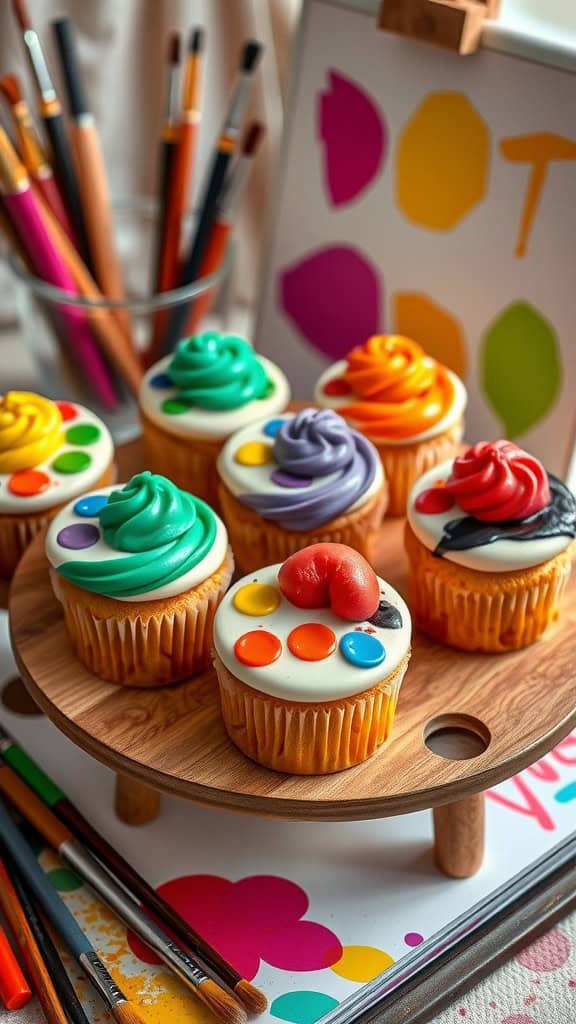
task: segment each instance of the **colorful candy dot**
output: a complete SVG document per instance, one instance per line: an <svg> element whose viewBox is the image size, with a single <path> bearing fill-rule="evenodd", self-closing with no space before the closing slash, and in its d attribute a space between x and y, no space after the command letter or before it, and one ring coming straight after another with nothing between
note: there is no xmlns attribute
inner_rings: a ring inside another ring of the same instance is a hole
<svg viewBox="0 0 576 1024"><path fill-rule="evenodd" d="M271 664L279 658L282 648L280 640L273 634L265 630L253 630L242 635L236 642L234 646L234 652L238 661L247 666L254 667L263 667Z"/></svg>
<svg viewBox="0 0 576 1024"><path fill-rule="evenodd" d="M404 943L411 947L415 947L419 945L423 942L423 937L420 933L414 932L409 932L404 935Z"/></svg>
<svg viewBox="0 0 576 1024"><path fill-rule="evenodd" d="M108 499L108 495L93 495L80 498L74 505L74 512L78 515L84 517L97 517L102 509L107 503Z"/></svg>
<svg viewBox="0 0 576 1024"><path fill-rule="evenodd" d="M275 470L271 475L271 480L279 486L289 488L305 488L310 486L312 482L310 478L303 477L279 470Z"/></svg>
<svg viewBox="0 0 576 1024"><path fill-rule="evenodd" d="M314 1024L337 1006L339 1001L331 996L323 993L310 990L304 991L293 991L280 995L274 999L270 1008L270 1013L272 1017L295 1024Z"/></svg>
<svg viewBox="0 0 576 1024"><path fill-rule="evenodd" d="M241 613L252 616L266 616L275 612L281 603L281 596L279 591L275 586L258 583L250 583L240 588L233 597L233 605Z"/></svg>
<svg viewBox="0 0 576 1024"><path fill-rule="evenodd" d="M401 628L403 623L402 617L399 609L386 600L382 599L376 611L367 621L378 628L396 629ZM367 629L366 632L371 632Z"/></svg>
<svg viewBox="0 0 576 1024"><path fill-rule="evenodd" d="M92 524L86 523L78 523L62 528L57 535L57 542L61 547L72 550L81 550L92 546L97 543L100 537L100 532L98 528Z"/></svg>
<svg viewBox="0 0 576 1024"><path fill-rule="evenodd" d="M287 645L291 653L296 657L305 661L319 661L328 657L335 651L337 641L335 633L328 626L317 623L305 623L292 630L287 639Z"/></svg>
<svg viewBox="0 0 576 1024"><path fill-rule="evenodd" d="M99 427L93 424L79 424L68 429L66 433L66 441L69 443L84 446L93 444L101 437L101 431Z"/></svg>
<svg viewBox="0 0 576 1024"><path fill-rule="evenodd" d="M351 388L347 381L343 378L334 378L326 382L323 387L323 391L325 395L334 397L347 395L351 393Z"/></svg>
<svg viewBox="0 0 576 1024"><path fill-rule="evenodd" d="M151 388L160 390L169 389L174 386L173 381L167 373L159 373L149 379L148 383Z"/></svg>
<svg viewBox="0 0 576 1024"><path fill-rule="evenodd" d="M444 488L438 487L432 487L421 492L415 500L415 510L423 514L440 514L446 512L454 506L455 501L451 494Z"/></svg>
<svg viewBox="0 0 576 1024"><path fill-rule="evenodd" d="M277 434L285 422L285 419L280 418L276 418L268 421L262 428L262 432L267 436L272 438L276 437Z"/></svg>
<svg viewBox="0 0 576 1024"><path fill-rule="evenodd" d="M376 667L384 661L386 654L385 648L377 637L361 632L349 632L340 639L340 650L345 659L351 664L360 668L369 668Z"/></svg>
<svg viewBox="0 0 576 1024"><path fill-rule="evenodd" d="M370 981L394 964L394 959L386 952L375 947L357 945L343 946L341 958L330 967L333 972L346 979L352 981L366 983Z"/></svg>
<svg viewBox="0 0 576 1024"><path fill-rule="evenodd" d="M87 453L80 451L72 451L60 454L51 465L55 471L65 474L73 474L81 472L87 468L92 462L91 456Z"/></svg>
<svg viewBox="0 0 576 1024"><path fill-rule="evenodd" d="M161 406L161 410L168 415L179 415L188 412L191 407L191 403L179 398L171 398L164 401Z"/></svg>
<svg viewBox="0 0 576 1024"><path fill-rule="evenodd" d="M56 402L56 404L64 422L69 422L75 419L78 415L78 409L71 403L63 401Z"/></svg>
<svg viewBox="0 0 576 1024"><path fill-rule="evenodd" d="M9 491L16 496L21 497L32 497L45 491L50 486L50 477L43 471L29 469L16 472L10 477L7 486Z"/></svg>
<svg viewBox="0 0 576 1024"><path fill-rule="evenodd" d="M241 465L250 466L258 466L266 464L273 461L273 450L270 444L258 441L251 441L242 445L236 452L234 457L236 462Z"/></svg>

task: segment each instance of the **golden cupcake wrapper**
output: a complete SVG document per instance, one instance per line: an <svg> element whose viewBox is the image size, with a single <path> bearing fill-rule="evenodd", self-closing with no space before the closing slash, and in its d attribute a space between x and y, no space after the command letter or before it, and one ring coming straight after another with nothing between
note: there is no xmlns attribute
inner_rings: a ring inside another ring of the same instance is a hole
<svg viewBox="0 0 576 1024"><path fill-rule="evenodd" d="M463 434L463 419L460 419L452 428L430 439L404 445L388 445L374 441L384 467L389 487L389 501L386 516L396 517L405 515L409 495L413 485L418 478L434 466L453 458L458 454Z"/></svg>
<svg viewBox="0 0 576 1024"><path fill-rule="evenodd" d="M277 771L295 774L324 774L343 770L369 758L388 737L392 728L399 691L410 657L409 651L399 666L378 684L362 693L336 701L321 703L292 702L273 697L249 687L228 671L218 655L214 652L214 663L219 682L223 721L230 738L241 751L257 763Z"/></svg>
<svg viewBox="0 0 576 1024"><path fill-rule="evenodd" d="M233 571L233 557L230 548L223 563L215 573L201 584L186 593L169 598L145 602L123 602L82 590L51 569L51 578L55 594L62 604L68 634L77 657L92 672L100 678L129 687L153 688L163 686L199 673L209 666L213 639L213 621L218 606L230 583Z"/></svg>
<svg viewBox="0 0 576 1024"><path fill-rule="evenodd" d="M380 529L387 502L387 490L386 485L363 506L351 512L344 514L313 531L305 532L289 531L276 524L264 519L256 512L241 503L222 482L219 491L221 513L225 521L239 571L245 574L258 570L264 566L284 561L290 555L311 544L329 542L346 544L369 559Z"/></svg>
<svg viewBox="0 0 576 1024"><path fill-rule="evenodd" d="M11 578L23 553L38 533L46 527L66 503L61 503L51 508L34 513L13 515L7 514L0 514L0 578L7 579ZM100 479L94 484L93 489L104 487L113 482L115 471L115 466L111 463Z"/></svg>
<svg viewBox="0 0 576 1024"><path fill-rule="evenodd" d="M520 649L534 643L558 617L563 593L570 574L571 565L576 549L575 541L563 552L543 564L523 570L499 573L476 571L435 556L417 538L410 526L406 523L405 540L410 570L410 609L416 624L434 639L444 644L468 651L496 653Z"/></svg>
<svg viewBox="0 0 576 1024"><path fill-rule="evenodd" d="M141 411L140 415L143 429L143 437L147 469L166 476L179 487L192 493L208 503L214 510L218 512L218 489L219 479L216 465L216 461L225 441L191 437L185 438L168 433L153 422Z"/></svg>

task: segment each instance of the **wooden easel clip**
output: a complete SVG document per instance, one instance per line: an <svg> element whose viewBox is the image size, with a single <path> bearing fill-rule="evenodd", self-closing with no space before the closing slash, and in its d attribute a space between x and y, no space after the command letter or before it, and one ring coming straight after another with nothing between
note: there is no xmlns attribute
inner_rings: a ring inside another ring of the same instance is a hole
<svg viewBox="0 0 576 1024"><path fill-rule="evenodd" d="M501 0L382 0L377 27L384 30L441 46L464 55L474 52L479 45L484 20L496 18Z"/></svg>

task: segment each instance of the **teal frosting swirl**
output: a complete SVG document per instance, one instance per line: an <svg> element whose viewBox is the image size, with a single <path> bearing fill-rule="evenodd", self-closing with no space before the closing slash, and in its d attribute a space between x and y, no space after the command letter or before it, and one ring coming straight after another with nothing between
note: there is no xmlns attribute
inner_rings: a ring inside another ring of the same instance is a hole
<svg viewBox="0 0 576 1024"><path fill-rule="evenodd" d="M168 375L178 389L179 397L195 406L209 410L225 411L238 408L253 400L261 399L269 395L270 385L264 366L250 345L240 337L212 332L206 332L181 341L168 367Z"/></svg>
<svg viewBox="0 0 576 1024"><path fill-rule="evenodd" d="M216 536L216 518L209 506L201 500L179 488L165 477L146 471L133 477L123 488L112 492L98 515L105 542L113 549L130 553L128 557L88 561L75 560L62 563L57 569L60 574L83 589L112 597L136 596L166 585L193 569L210 551Z"/></svg>

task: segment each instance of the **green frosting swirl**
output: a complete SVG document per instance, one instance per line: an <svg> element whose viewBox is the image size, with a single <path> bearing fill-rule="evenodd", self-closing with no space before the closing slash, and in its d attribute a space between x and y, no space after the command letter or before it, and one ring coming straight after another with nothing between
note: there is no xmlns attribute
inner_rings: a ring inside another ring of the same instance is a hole
<svg viewBox="0 0 576 1024"><path fill-rule="evenodd" d="M130 597L164 586L193 569L211 549L216 535L216 518L209 506L191 494L180 489L165 477L146 471L133 477L122 489L112 492L98 516L105 541L112 549L130 553L129 557L96 561L68 561L58 567L59 573L83 589L112 597Z"/></svg>
<svg viewBox="0 0 576 1024"><path fill-rule="evenodd" d="M235 409L253 400L264 398L269 392L270 385L263 365L250 345L240 337L212 332L206 332L181 341L168 367L168 374L179 391L179 397L193 405L205 409L223 411Z"/></svg>

